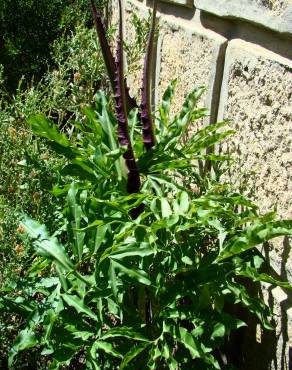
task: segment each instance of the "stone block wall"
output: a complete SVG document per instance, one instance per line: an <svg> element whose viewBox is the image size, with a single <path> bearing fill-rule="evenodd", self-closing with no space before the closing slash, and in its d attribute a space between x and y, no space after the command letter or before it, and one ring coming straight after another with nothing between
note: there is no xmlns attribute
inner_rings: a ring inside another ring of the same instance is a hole
<svg viewBox="0 0 292 370"><path fill-rule="evenodd" d="M196 86L206 85L207 89L201 103L210 110L210 117L203 124L228 119L237 133L223 145L223 150L231 151L238 160L231 171L234 185L254 197L262 213L277 210L279 218L292 218L292 41L292 0L164 0L159 3L158 13L160 28L153 79L154 88L153 99L154 104L158 104L164 90L172 79L179 78L179 82L173 108L173 113L179 110L187 93ZM290 292L268 286L263 286L263 294L276 313L275 319L276 329L275 333L256 333L257 341L253 350L248 338L242 339L248 349L244 370L292 370L292 296ZM292 257L291 240L277 239L272 244L262 247L262 251L268 258L274 270L275 276L292 282ZM125 0L126 28L132 30L131 15L134 12L145 18L152 3L147 0ZM139 92L139 82L139 72L129 78L134 92ZM114 14L118 7L114 6Z"/></svg>

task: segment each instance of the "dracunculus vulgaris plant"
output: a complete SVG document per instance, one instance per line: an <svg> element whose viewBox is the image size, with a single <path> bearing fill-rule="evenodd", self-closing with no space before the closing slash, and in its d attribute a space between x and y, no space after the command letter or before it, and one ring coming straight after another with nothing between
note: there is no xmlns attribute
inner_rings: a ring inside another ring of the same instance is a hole
<svg viewBox="0 0 292 370"><path fill-rule="evenodd" d="M129 131L128 118L128 114L130 110L137 107L136 100L130 96L124 72L123 30L123 16L121 0L119 0L119 17L118 38L116 52L116 58L114 58L106 37L106 33L102 18L95 5L94 0L90 0L93 17L105 64L114 94L116 115L118 124L118 139L120 146L127 148L123 155L128 170L127 179L127 190L129 194L139 192L141 184L139 172L132 146ZM155 145L155 141L152 117L151 96L151 83L152 61L154 42L157 4L154 0L152 18L144 64L141 92L141 100L140 115L142 126L142 135L144 147L148 151ZM131 211L132 218L136 218L143 210L142 203L138 208Z"/></svg>
<svg viewBox="0 0 292 370"><path fill-rule="evenodd" d="M275 213L260 215L256 206L219 179L229 158L211 153L206 154L206 149L225 139L233 131L224 129L226 122L215 123L188 135L188 140L182 140L192 123L206 115L206 110L196 106L204 88L198 87L187 96L180 112L171 118L170 109L177 81L172 81L163 96L155 116L156 126L152 121L149 98L149 70L155 23L153 18L144 67L141 109L137 109L129 94L123 74L122 47L122 28L120 24L116 61L112 56L106 40L100 16L91 2L101 46L113 88L115 104L115 114L112 109L112 102L101 92L97 92L93 107L84 107L84 121L74 123L74 130L70 138L42 114L31 116L29 122L35 135L42 137L58 153L66 158L66 165L57 170L59 181L52 190L53 194L63 200L63 210L55 209L61 226L51 236L46 226L25 216L19 229L24 244L31 250L31 265L16 285L4 287L0 301L0 309L22 317L23 327L11 347L8 366L13 367L23 351L32 350L37 352L45 368L54 369L70 368L99 369L202 369L232 369L230 352L224 347L233 329L243 330L247 323L237 316L237 307L244 308L255 316L257 321L264 327L271 330L271 311L256 292L252 294L245 286L245 281L257 282L262 281L291 290L289 283L276 280L268 274L266 261L255 247L277 236L292 235L292 221L275 220ZM216 164L213 173L201 174L199 162L206 159Z"/></svg>

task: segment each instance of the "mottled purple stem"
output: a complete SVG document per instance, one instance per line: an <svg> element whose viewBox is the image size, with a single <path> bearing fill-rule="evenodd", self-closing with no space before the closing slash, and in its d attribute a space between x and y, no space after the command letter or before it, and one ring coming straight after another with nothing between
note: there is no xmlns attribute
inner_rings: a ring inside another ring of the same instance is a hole
<svg viewBox="0 0 292 370"><path fill-rule="evenodd" d="M140 178L132 147L130 139L127 117L126 100L126 92L124 75L123 56L123 28L122 30L123 18L122 11L121 0L119 0L119 10L120 14L119 29L118 41L117 46L116 62L115 86L115 90L116 112L118 123L118 135L119 145L127 147L127 151L123 154L128 170L128 176L127 191L130 193L135 193L139 192L140 188Z"/></svg>
<svg viewBox="0 0 292 370"><path fill-rule="evenodd" d="M153 3L153 8L151 28L149 34L147 48L145 57L141 92L141 112L142 130L143 142L145 147L147 151L152 148L155 144L155 139L154 135L152 115L151 102L151 91L152 69L152 63L154 42L155 32L156 18L157 6L157 2L154 0Z"/></svg>
<svg viewBox="0 0 292 370"><path fill-rule="evenodd" d="M92 12L97 33L100 44L103 57L104 61L113 91L115 91L115 75L116 67L114 58L106 37L106 33L101 14L97 9L95 5L94 0L89 0ZM135 99L130 96L128 87L127 87L126 79L124 80L125 88L125 96L126 100L127 112L134 108L138 107Z"/></svg>
<svg viewBox="0 0 292 370"><path fill-rule="evenodd" d="M97 9L95 5L94 0L89 0L93 16L96 29L101 48L102 53L104 61L110 81L113 89L114 89L115 85L114 86L115 72L115 62L109 45L106 37L106 33L101 14Z"/></svg>

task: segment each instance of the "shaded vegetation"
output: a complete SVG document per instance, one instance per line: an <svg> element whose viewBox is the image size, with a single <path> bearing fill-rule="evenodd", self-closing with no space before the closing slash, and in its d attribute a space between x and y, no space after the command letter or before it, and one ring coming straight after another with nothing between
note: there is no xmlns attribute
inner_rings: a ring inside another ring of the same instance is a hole
<svg viewBox="0 0 292 370"><path fill-rule="evenodd" d="M18 82L23 75L25 76L25 82L29 83L33 76L36 81L38 81L53 61L50 52L50 47L53 42L63 34L72 31L77 23L81 18L89 23L90 17L86 16L88 13L87 1L81 0L72 1L68 0L0 0L0 64L3 65L5 73L5 88L10 92L14 92L18 85Z"/></svg>

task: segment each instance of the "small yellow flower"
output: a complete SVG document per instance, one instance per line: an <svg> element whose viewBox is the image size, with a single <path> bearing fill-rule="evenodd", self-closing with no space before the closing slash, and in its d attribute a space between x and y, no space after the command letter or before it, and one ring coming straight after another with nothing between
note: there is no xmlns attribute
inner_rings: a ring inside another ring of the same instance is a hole
<svg viewBox="0 0 292 370"><path fill-rule="evenodd" d="M73 76L74 80L75 81L79 81L81 77L81 74L79 72L75 72Z"/></svg>
<svg viewBox="0 0 292 370"><path fill-rule="evenodd" d="M24 250L24 248L22 244L17 244L14 249L16 254L19 255L23 254Z"/></svg>
<svg viewBox="0 0 292 370"><path fill-rule="evenodd" d="M15 142L17 134L17 132L15 128L13 127L9 127L8 130L9 135L13 142Z"/></svg>
<svg viewBox="0 0 292 370"><path fill-rule="evenodd" d="M40 158L43 160L48 160L49 158L49 154L50 153L46 152L42 154L41 154Z"/></svg>
<svg viewBox="0 0 292 370"><path fill-rule="evenodd" d="M8 193L13 193L14 191L14 189L12 185L9 185L8 188Z"/></svg>
<svg viewBox="0 0 292 370"><path fill-rule="evenodd" d="M200 189L197 185L193 184L191 186L191 190L196 194L200 194Z"/></svg>
<svg viewBox="0 0 292 370"><path fill-rule="evenodd" d="M34 202L38 204L40 200L40 193L38 192L34 192L33 194L33 198Z"/></svg>
<svg viewBox="0 0 292 370"><path fill-rule="evenodd" d="M37 172L34 170L33 169L30 173L30 176L33 178L37 176Z"/></svg>
<svg viewBox="0 0 292 370"><path fill-rule="evenodd" d="M21 234L25 233L25 229L24 228L22 225L19 225L17 229L17 232Z"/></svg>

